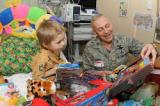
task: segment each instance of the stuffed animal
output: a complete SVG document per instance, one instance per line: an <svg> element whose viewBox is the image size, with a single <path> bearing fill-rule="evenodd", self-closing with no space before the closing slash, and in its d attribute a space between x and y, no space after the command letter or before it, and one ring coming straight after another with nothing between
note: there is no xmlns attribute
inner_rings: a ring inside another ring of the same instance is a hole
<svg viewBox="0 0 160 106"><path fill-rule="evenodd" d="M44 98L49 95L52 94L54 94L56 90L56 88L55 83L49 80L41 80L43 79L39 80L30 80L30 78L27 82L27 92L28 92L27 96L28 100L31 100L35 98Z"/></svg>

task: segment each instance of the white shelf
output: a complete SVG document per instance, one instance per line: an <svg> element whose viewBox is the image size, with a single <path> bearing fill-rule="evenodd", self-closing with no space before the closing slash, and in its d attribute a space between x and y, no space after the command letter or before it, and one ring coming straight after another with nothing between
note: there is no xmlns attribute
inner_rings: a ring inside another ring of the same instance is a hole
<svg viewBox="0 0 160 106"><path fill-rule="evenodd" d="M92 34L75 34L73 37L73 41L86 41L91 39L96 36Z"/></svg>

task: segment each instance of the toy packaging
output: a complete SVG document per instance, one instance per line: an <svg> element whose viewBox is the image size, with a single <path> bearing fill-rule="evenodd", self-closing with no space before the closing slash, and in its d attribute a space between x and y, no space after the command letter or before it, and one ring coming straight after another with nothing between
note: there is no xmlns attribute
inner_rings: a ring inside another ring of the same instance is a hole
<svg viewBox="0 0 160 106"><path fill-rule="evenodd" d="M108 98L106 94L106 92L111 85L111 83L103 81L101 77L96 75L90 74L94 71L90 71L84 72L83 70L79 69L77 69L77 65L75 64L69 64L65 65L61 68L57 69L57 82L60 86L57 91L59 90L62 93L54 94L53 97L55 100L55 104L58 106L85 106L89 105L94 106L106 106L107 102L108 102ZM65 95L66 97L63 96Z"/></svg>
<svg viewBox="0 0 160 106"><path fill-rule="evenodd" d="M5 99L9 98L9 93L10 93L15 90L14 84L12 83L3 83L5 84L0 84L0 89L1 93L0 91L0 97L1 99Z"/></svg>
<svg viewBox="0 0 160 106"><path fill-rule="evenodd" d="M3 83L5 84L0 84L0 92L1 90L0 95L0 103L6 103L11 105L11 106L16 104L18 101L19 96L19 92L18 91L17 92L13 83Z"/></svg>
<svg viewBox="0 0 160 106"><path fill-rule="evenodd" d="M108 102L108 98L106 94L106 92L111 85L112 84L108 82L104 82L103 80L93 80L88 83L96 85L95 88L92 89L87 92L83 93L79 95L74 96L70 98L68 98L64 100L60 99L57 95L52 95L55 100L55 104L58 106L106 106L106 105Z"/></svg>
<svg viewBox="0 0 160 106"><path fill-rule="evenodd" d="M57 67L59 69L72 69L70 70L75 69L80 69L80 65L75 63L70 64L68 63L66 64L58 64Z"/></svg>
<svg viewBox="0 0 160 106"><path fill-rule="evenodd" d="M133 89L136 88L142 84L143 84L146 78L150 73L152 70L153 72L153 68L150 64L150 62L148 58L145 58L145 59L139 62L138 61L142 59L140 59L136 62L134 62L136 63L129 66L132 66L133 70L130 70L128 66L125 71L120 72L117 79L113 84L112 88L110 90L110 97L114 97L118 94L131 88Z"/></svg>

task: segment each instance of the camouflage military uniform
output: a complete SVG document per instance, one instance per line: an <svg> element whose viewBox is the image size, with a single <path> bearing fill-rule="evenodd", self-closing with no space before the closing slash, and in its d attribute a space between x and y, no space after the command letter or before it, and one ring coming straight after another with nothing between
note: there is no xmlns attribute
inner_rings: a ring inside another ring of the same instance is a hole
<svg viewBox="0 0 160 106"><path fill-rule="evenodd" d="M105 70L109 71L113 70L118 66L122 64L125 65L127 63L128 59L128 53L130 53L136 56L139 55L141 50L143 46L143 44L132 38L131 38L124 36L113 36L112 47L111 51L110 51L103 46L102 43L99 38L95 38L89 42L87 44L83 54L83 65L84 69L89 70Z"/></svg>

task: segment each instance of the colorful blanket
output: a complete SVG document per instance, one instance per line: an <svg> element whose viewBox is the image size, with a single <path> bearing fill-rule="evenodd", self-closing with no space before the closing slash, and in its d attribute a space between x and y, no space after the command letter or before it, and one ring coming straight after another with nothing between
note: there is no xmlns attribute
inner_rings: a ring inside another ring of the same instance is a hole
<svg viewBox="0 0 160 106"><path fill-rule="evenodd" d="M30 64L32 58L31 56L35 55L39 50L40 48L37 40L36 40L29 38L19 38L11 36L8 37L0 36L0 67L0 71L1 71L3 75L8 76L17 73L27 73L31 71Z"/></svg>

